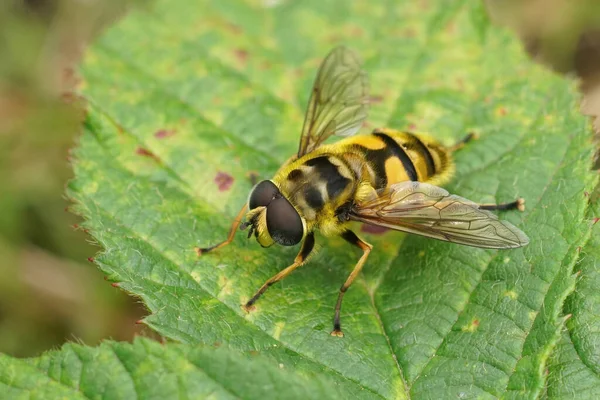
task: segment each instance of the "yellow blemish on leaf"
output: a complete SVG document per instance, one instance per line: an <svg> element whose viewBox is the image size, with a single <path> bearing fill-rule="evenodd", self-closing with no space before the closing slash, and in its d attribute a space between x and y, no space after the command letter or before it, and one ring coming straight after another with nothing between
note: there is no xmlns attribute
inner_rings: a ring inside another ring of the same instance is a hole
<svg viewBox="0 0 600 400"><path fill-rule="evenodd" d="M530 320L534 320L536 317L538 313L535 311L530 311L528 314L528 316Z"/></svg>
<svg viewBox="0 0 600 400"><path fill-rule="evenodd" d="M221 300L226 296L230 295L232 293L231 286L231 281L224 276L222 276L224 275L220 276L218 280L218 284L221 289L216 297L220 300Z"/></svg>
<svg viewBox="0 0 600 400"><path fill-rule="evenodd" d="M507 114L507 110L505 107L501 106L499 107L497 107L494 111L495 116L500 117L500 116L504 116Z"/></svg>
<svg viewBox="0 0 600 400"><path fill-rule="evenodd" d="M285 325L285 323L283 322L279 322L275 324L275 331L274 329L273 337L277 340L279 340L280 336Z"/></svg>
<svg viewBox="0 0 600 400"><path fill-rule="evenodd" d="M425 255L425 251L421 250L418 254L419 257L424 257Z"/></svg>
<svg viewBox="0 0 600 400"><path fill-rule="evenodd" d="M508 264L510 261L510 257L505 257L503 260L504 264Z"/></svg>
<svg viewBox="0 0 600 400"><path fill-rule="evenodd" d="M480 321L479 320L475 318L469 324L462 327L461 330L464 332L474 332L477 330L480 323Z"/></svg>
<svg viewBox="0 0 600 400"><path fill-rule="evenodd" d="M90 182L86 185L85 186L84 191L88 193L96 193L98 190L99 185L98 184L96 181L91 181L93 182Z"/></svg>
<svg viewBox="0 0 600 400"><path fill-rule="evenodd" d="M197 282L201 282L201 278L200 274L196 271L192 271L190 274L193 279Z"/></svg>
<svg viewBox="0 0 600 400"><path fill-rule="evenodd" d="M509 290L504 293L504 296L508 297L514 300L518 298L518 294L514 291L513 290Z"/></svg>

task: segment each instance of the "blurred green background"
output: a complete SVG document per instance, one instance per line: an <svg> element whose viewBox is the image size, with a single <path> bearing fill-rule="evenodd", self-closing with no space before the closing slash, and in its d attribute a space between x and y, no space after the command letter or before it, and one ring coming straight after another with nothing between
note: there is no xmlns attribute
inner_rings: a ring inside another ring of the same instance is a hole
<svg viewBox="0 0 600 400"><path fill-rule="evenodd" d="M0 4L0 352L18 356L32 356L68 341L80 341L93 346L103 339L129 340L135 335L153 335L135 322L147 312L138 300L127 296L104 280L102 274L86 260L100 250L77 225L78 218L67 211L68 203L63 196L64 185L70 177L69 148L75 144L85 105L74 93L78 84L77 65L89 43L108 26L124 16L130 8L142 6L129 1L43 0L14 1L6 0ZM583 110L587 115L600 116L600 2L596 0L486 0L485 4L494 22L510 27L517 33L532 56L560 72L580 75L584 97Z"/></svg>

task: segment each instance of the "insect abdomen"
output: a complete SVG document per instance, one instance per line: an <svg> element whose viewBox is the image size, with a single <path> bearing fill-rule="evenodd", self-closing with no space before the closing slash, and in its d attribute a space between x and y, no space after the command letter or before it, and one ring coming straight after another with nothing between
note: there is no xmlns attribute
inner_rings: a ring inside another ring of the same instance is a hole
<svg viewBox="0 0 600 400"><path fill-rule="evenodd" d="M441 145L431 138L424 135L419 135L387 129L377 129L371 135L357 136L351 139L350 145L360 152L368 163L373 187L380 189L404 181L415 181L426 182L439 185L448 180L453 170L453 164L449 152Z"/></svg>

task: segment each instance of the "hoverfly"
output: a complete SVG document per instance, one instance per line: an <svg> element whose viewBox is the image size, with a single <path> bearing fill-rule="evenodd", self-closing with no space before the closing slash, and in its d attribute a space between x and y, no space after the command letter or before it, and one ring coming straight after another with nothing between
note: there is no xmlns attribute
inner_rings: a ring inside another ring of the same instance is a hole
<svg viewBox="0 0 600 400"><path fill-rule="evenodd" d="M386 129L376 129L370 134L353 136L365 121L369 104L368 79L356 54L345 47L337 47L330 52L319 68L308 105L297 154L289 159L271 179L260 182L252 190L247 203L233 222L227 239L215 246L196 250L200 255L229 244L238 228L249 228L248 237L253 235L262 247L268 247L276 243L287 247L302 243L298 254L292 264L266 281L243 307L249 312L268 287L281 280L306 262L315 244L314 232L318 230L325 236L338 235L364 252L340 289L335 308L333 336L342 336L340 317L343 296L363 267L373 246L360 238L349 227L350 222L355 221L469 246L498 249L518 248L529 243L528 236L508 222L500 220L488 210L524 209L524 201L520 199L507 204L481 205L449 193L438 186L448 181L454 170L452 153L463 146L473 135L450 147L445 147L426 135ZM348 137L333 144L323 144L332 135Z"/></svg>

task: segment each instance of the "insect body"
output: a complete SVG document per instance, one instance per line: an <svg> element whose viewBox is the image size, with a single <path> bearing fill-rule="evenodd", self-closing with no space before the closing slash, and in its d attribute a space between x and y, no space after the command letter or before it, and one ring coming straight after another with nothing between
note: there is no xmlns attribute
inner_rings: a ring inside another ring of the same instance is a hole
<svg viewBox="0 0 600 400"><path fill-rule="evenodd" d="M447 180L453 169L453 164L446 149L427 137L385 129L379 129L368 135L353 136L331 145L324 145L282 168L271 181L303 218L306 230L311 232L317 229L327 236L340 233L346 227L349 213L353 205L369 198L377 197L377 192L398 183L406 181L434 182L438 184ZM265 246L272 244L269 238L258 235L259 242Z"/></svg>
<svg viewBox="0 0 600 400"><path fill-rule="evenodd" d="M527 236L511 224L500 220L487 210L523 208L522 199L506 204L483 206L454 195L437 186L446 182L454 171L451 153L463 143L448 149L428 136L377 128L372 134L351 136L358 131L367 115L368 98L367 79L354 53L343 47L338 47L329 54L320 67L309 103L298 154L283 165L272 179L260 182L251 192L248 202L234 222L227 240L213 247L197 250L201 254L228 244L239 226L249 229L248 237L253 235L264 248L276 243L286 246L302 243L299 253L292 264L268 280L244 306L248 312L267 288L304 264L314 247L314 233L317 229L326 236L338 235L363 250L363 254L340 290L335 310L333 336L342 336L340 314L343 296L362 268L372 248L349 229L349 222L356 221L462 244L486 248L516 248L528 244ZM332 134L350 136L334 144L322 144Z"/></svg>

